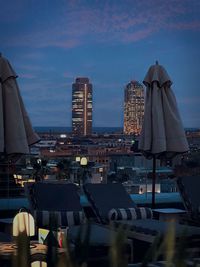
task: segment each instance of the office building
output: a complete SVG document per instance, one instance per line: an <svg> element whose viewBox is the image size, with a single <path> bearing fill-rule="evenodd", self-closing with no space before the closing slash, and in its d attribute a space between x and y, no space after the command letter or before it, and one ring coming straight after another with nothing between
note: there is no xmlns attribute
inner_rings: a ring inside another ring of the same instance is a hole
<svg viewBox="0 0 200 267"><path fill-rule="evenodd" d="M75 83L72 84L72 130L73 134L79 136L83 136L90 135L92 132L92 85L93 84L89 83L89 79L84 77L79 77L78 79L77 77Z"/></svg>
<svg viewBox="0 0 200 267"><path fill-rule="evenodd" d="M127 84L124 90L124 134L130 135L133 134L137 135L140 134L142 126L143 119L144 113L144 90L143 85L136 81L131 81L131 82Z"/></svg>

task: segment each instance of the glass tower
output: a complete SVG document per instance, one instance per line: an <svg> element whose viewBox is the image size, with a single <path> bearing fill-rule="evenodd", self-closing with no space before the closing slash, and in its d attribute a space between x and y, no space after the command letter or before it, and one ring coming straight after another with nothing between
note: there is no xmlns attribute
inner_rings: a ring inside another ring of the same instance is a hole
<svg viewBox="0 0 200 267"><path fill-rule="evenodd" d="M124 134L131 135L129 134L133 134L137 135L140 134L142 126L143 119L144 113L144 90L143 85L136 81L131 81L131 82L127 84L124 90Z"/></svg>
<svg viewBox="0 0 200 267"><path fill-rule="evenodd" d="M72 131L74 135L82 136L91 135L92 133L92 85L93 84L89 83L89 79L84 77L80 77L82 78L76 78L75 83L72 84Z"/></svg>

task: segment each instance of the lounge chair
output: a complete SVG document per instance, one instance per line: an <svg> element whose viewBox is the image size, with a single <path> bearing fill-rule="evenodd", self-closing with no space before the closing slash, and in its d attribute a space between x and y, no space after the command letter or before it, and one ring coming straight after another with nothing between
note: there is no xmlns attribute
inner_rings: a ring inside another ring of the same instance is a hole
<svg viewBox="0 0 200 267"><path fill-rule="evenodd" d="M127 229L128 233L128 237L137 240L143 241L150 244L154 242L156 236L164 236L167 232L169 228L169 223L153 219L152 217L152 213L149 208L141 208L137 207L128 194L122 184L115 183L111 184L88 184L84 185L84 191L91 205L99 223L108 224L111 219L115 227L123 226ZM181 238L184 233L190 242L188 245L191 249L194 245L196 249L197 244L200 240L200 227L187 226L176 223L175 226L175 234L177 239Z"/></svg>
<svg viewBox="0 0 200 267"><path fill-rule="evenodd" d="M74 225L78 225L84 222L85 218L77 191L78 189L76 185L71 183L61 182L39 182L35 183L27 183L25 187L25 191L29 201L30 205L31 212L33 213L36 223L36 227L44 227L48 228L53 220L53 216L57 220L56 227L65 227Z"/></svg>
<svg viewBox="0 0 200 267"><path fill-rule="evenodd" d="M57 222L54 228L59 227L63 229L67 229L67 236L72 246L76 245L77 240L80 230L83 238L86 235L88 230L88 225L87 220L85 217L84 212L80 203L80 197L78 193L79 188L75 184L58 181L56 182L48 182L27 183L25 187L25 191L29 201L31 210L35 217L37 227L46 228L50 228L52 220L52 214L57 217ZM100 258L103 260L108 257L108 252L111 242L111 236L117 233L115 231L111 231L104 227L100 225L94 224L89 224L89 238L90 262ZM133 258L132 245L132 241L127 239L125 243L126 248L130 253L130 262Z"/></svg>
<svg viewBox="0 0 200 267"><path fill-rule="evenodd" d="M187 212L186 216L184 218L184 222L187 223L194 225L200 226L200 197L199 193L200 185L200 176L185 176L183 177L178 177L176 181L177 181L177 186L184 205Z"/></svg>

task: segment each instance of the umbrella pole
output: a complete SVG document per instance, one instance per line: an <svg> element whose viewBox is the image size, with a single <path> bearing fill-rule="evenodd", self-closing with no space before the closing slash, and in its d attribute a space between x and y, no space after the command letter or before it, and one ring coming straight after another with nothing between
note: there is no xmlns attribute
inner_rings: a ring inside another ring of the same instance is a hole
<svg viewBox="0 0 200 267"><path fill-rule="evenodd" d="M153 163L152 178L152 208L155 208L155 190L156 176L156 157L157 156L153 155Z"/></svg>

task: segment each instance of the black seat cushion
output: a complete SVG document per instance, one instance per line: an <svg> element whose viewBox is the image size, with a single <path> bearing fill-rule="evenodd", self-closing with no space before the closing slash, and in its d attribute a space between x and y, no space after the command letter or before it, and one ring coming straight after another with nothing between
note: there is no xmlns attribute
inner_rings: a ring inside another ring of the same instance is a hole
<svg viewBox="0 0 200 267"><path fill-rule="evenodd" d="M39 183L35 183L28 185L27 184L27 188L26 192L27 192L30 203L33 210L59 211L81 211L82 207L80 203L80 198L77 192L78 189L76 185L71 183L49 183L37 182Z"/></svg>
<svg viewBox="0 0 200 267"><path fill-rule="evenodd" d="M132 208L136 207L136 205L132 200L128 193L126 191L122 184L116 183L112 183L114 184L85 184L84 187L84 191L89 201L90 202L99 222L103 223L107 223L107 217L110 210L114 208Z"/></svg>

